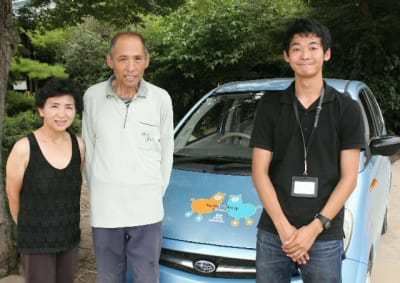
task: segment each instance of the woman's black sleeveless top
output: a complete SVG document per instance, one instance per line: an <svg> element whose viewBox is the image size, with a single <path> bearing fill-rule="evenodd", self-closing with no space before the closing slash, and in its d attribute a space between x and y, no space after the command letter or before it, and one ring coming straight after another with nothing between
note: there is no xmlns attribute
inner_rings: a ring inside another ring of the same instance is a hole
<svg viewBox="0 0 400 283"><path fill-rule="evenodd" d="M39 253L54 253L64 251L74 247L80 242L80 196L82 180L81 169L81 159L79 147L76 136L71 134L72 148L72 158L66 168L62 169L57 169L50 165L43 155L35 136L31 133L27 137L29 141L30 151L30 158L24 175L20 199L20 208L18 216L17 233L17 246L19 251L26 254Z"/></svg>

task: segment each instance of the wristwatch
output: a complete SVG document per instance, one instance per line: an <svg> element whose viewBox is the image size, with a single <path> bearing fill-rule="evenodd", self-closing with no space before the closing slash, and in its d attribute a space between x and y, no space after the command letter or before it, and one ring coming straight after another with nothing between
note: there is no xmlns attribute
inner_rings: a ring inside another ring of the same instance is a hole
<svg viewBox="0 0 400 283"><path fill-rule="evenodd" d="M317 213L314 218L318 219L321 223L323 227L324 230L328 230L330 228L331 224L331 220L323 215L319 213Z"/></svg>

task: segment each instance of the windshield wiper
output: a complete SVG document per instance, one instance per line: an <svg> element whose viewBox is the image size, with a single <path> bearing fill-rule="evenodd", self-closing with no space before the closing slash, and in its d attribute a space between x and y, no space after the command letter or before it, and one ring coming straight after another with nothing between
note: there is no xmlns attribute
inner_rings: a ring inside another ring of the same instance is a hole
<svg viewBox="0 0 400 283"><path fill-rule="evenodd" d="M247 158L234 157L224 156L191 156L176 154L174 154L174 164L178 164L194 162L205 162L210 163L208 162L217 163L242 164L251 165L251 160ZM223 165L225 164L220 164Z"/></svg>
<svg viewBox="0 0 400 283"><path fill-rule="evenodd" d="M194 156L178 155L174 154L174 164L190 163L193 162L204 162L217 161L214 157L208 156Z"/></svg>
<svg viewBox="0 0 400 283"><path fill-rule="evenodd" d="M247 169L251 169L251 162L249 163L229 163L216 165L214 168L215 171L234 170L240 170Z"/></svg>

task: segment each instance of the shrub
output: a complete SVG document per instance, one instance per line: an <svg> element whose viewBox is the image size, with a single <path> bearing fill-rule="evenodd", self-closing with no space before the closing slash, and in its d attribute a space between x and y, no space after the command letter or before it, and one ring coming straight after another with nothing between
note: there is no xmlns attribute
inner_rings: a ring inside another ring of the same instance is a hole
<svg viewBox="0 0 400 283"><path fill-rule="evenodd" d="M41 121L38 115L32 111L24 111L26 112L21 112L12 117L5 117L4 124L3 132L3 136L2 153L3 159L6 159L12 147L16 141L25 136L31 132L35 129L41 126Z"/></svg>
<svg viewBox="0 0 400 283"><path fill-rule="evenodd" d="M7 116L13 116L21 112L24 112L29 110L34 111L35 109L35 101L34 96L29 94L30 93L23 93L12 91L11 91L7 93L6 100L6 112Z"/></svg>
<svg viewBox="0 0 400 283"><path fill-rule="evenodd" d="M86 90L91 85L98 82L103 81L109 78L111 72L106 63L106 55L109 49L109 43L112 36L115 32L113 27L110 25L105 26L92 18L88 18L85 22L76 26L71 29L70 41L65 46L63 50L63 58L65 62L66 71L74 81L75 81L82 91Z"/></svg>

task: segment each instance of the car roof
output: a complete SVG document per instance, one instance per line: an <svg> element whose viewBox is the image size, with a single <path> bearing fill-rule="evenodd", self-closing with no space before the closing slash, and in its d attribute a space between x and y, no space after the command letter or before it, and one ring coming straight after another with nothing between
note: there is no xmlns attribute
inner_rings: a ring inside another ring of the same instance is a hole
<svg viewBox="0 0 400 283"><path fill-rule="evenodd" d="M252 92L275 91L282 91L288 88L291 83L293 82L293 78L275 78L271 79L264 79L243 81L231 82L221 85L214 90L213 94L216 95L224 93ZM358 91L360 88L365 86L365 84L359 81L346 80L338 79L325 79L326 83L333 87L338 91L342 93L347 92L355 99L359 98L358 97Z"/></svg>

